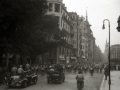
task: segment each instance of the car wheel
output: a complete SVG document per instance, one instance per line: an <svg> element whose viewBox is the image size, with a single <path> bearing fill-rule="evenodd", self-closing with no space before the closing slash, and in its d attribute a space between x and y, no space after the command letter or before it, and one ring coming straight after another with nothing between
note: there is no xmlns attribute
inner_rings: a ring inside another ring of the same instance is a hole
<svg viewBox="0 0 120 90"><path fill-rule="evenodd" d="M12 86L8 86L10 88L14 88Z"/></svg>
<svg viewBox="0 0 120 90"><path fill-rule="evenodd" d="M64 75L63 82L65 81L65 77Z"/></svg>
<svg viewBox="0 0 120 90"><path fill-rule="evenodd" d="M28 82L24 81L22 86L25 88L27 87L27 83Z"/></svg>
<svg viewBox="0 0 120 90"><path fill-rule="evenodd" d="M36 77L33 82L34 82L35 85L37 81Z"/></svg>
<svg viewBox="0 0 120 90"><path fill-rule="evenodd" d="M50 83L50 80L47 80L47 83Z"/></svg>
<svg viewBox="0 0 120 90"><path fill-rule="evenodd" d="M61 79L59 82L59 84L61 84L63 80Z"/></svg>

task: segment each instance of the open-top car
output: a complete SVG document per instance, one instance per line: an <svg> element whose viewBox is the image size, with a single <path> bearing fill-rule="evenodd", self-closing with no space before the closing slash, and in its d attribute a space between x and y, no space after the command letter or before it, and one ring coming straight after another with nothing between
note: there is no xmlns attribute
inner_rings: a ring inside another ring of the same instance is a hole
<svg viewBox="0 0 120 90"><path fill-rule="evenodd" d="M65 81L65 74L63 72L53 71L49 71L47 74L47 81L48 83L53 82L59 82L60 84Z"/></svg>
<svg viewBox="0 0 120 90"><path fill-rule="evenodd" d="M31 83L35 84L36 84L36 83L38 79L37 75L35 73L33 74L27 75L29 74L23 75L15 75L10 77L10 80L9 80L7 85L10 87L14 87L21 86L25 88L29 85L33 84Z"/></svg>
<svg viewBox="0 0 120 90"><path fill-rule="evenodd" d="M58 64L59 65L55 65L50 68L50 69L47 73L47 81L48 83L53 82L59 82L60 84L65 81L65 75L64 70L62 65Z"/></svg>

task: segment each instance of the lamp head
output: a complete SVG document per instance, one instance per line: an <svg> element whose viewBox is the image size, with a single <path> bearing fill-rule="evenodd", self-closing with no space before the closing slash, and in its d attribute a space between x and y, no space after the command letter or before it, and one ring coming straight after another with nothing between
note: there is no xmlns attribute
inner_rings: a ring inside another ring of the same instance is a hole
<svg viewBox="0 0 120 90"><path fill-rule="evenodd" d="M104 22L103 25L102 29L104 30L105 28Z"/></svg>

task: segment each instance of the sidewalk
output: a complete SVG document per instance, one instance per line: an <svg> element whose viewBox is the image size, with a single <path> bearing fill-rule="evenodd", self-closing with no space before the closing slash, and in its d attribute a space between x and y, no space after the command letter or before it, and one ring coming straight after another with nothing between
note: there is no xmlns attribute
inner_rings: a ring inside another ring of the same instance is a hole
<svg viewBox="0 0 120 90"><path fill-rule="evenodd" d="M110 90L120 90L120 71L113 71L109 72L111 73L111 81ZM103 83L103 85L101 89L99 90L109 90L109 86L108 82L109 76L106 81L104 77L103 79L105 80L101 83Z"/></svg>

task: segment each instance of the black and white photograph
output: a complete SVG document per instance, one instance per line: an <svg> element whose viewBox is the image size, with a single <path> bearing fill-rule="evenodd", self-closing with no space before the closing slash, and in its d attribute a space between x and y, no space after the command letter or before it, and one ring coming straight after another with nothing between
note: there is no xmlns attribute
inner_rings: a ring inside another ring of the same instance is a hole
<svg viewBox="0 0 120 90"><path fill-rule="evenodd" d="M120 0L0 0L0 90L120 90Z"/></svg>

